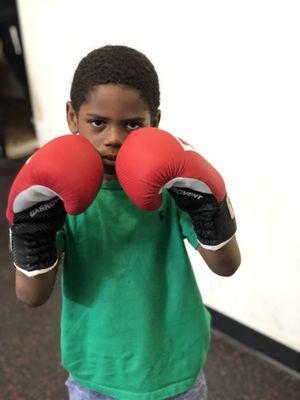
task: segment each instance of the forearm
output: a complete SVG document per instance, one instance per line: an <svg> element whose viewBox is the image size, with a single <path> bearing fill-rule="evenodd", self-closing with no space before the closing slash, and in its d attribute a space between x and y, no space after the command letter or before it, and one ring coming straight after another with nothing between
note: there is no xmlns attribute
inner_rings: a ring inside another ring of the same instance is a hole
<svg viewBox="0 0 300 400"><path fill-rule="evenodd" d="M58 266L56 266L51 270L46 273L31 277L26 276L26 275L17 269L16 270L15 281L15 285L16 295L18 299L27 305L33 307L37 307L45 303L51 295L55 282Z"/></svg>
<svg viewBox="0 0 300 400"><path fill-rule="evenodd" d="M198 250L208 266L212 271L218 275L223 276L230 276L234 274L239 267L241 262L241 257L239 248L235 235L227 244L220 249L215 251L205 249L199 244Z"/></svg>

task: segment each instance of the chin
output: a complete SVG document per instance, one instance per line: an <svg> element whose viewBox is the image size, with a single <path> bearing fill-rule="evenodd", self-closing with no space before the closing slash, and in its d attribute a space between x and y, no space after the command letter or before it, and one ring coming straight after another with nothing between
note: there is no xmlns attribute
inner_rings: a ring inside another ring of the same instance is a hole
<svg viewBox="0 0 300 400"><path fill-rule="evenodd" d="M112 167L106 166L104 168L104 176L108 179L117 179L115 168L116 167Z"/></svg>

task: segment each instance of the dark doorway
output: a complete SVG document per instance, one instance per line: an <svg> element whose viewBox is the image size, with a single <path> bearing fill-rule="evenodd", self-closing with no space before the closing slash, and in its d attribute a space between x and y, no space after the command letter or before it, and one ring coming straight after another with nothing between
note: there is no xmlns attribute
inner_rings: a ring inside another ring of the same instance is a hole
<svg viewBox="0 0 300 400"><path fill-rule="evenodd" d="M16 4L14 0L1 0L0 25L0 158L15 159L20 158L32 153L37 147L37 142L32 119L32 112L25 65L24 60L24 55L19 24Z"/></svg>

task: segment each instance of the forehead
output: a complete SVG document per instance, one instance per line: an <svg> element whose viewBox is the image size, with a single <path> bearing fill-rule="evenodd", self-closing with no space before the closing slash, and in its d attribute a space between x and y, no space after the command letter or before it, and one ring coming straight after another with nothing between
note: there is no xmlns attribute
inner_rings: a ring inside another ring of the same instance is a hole
<svg viewBox="0 0 300 400"><path fill-rule="evenodd" d="M129 114L135 115L140 114L142 115L150 113L149 108L144 100L142 99L138 90L129 87L125 85L109 84L102 84L104 85L99 85L92 89L88 95L86 100L82 105L83 110L90 113L98 113L107 114L108 116L117 114L121 119L122 115L128 117Z"/></svg>

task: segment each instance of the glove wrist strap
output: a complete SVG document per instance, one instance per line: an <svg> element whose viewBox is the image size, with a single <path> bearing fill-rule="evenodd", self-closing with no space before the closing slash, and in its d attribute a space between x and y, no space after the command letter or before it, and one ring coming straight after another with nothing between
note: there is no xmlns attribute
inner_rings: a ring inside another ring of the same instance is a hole
<svg viewBox="0 0 300 400"><path fill-rule="evenodd" d="M10 229L11 247L14 265L19 270L28 276L34 276L43 273L45 273L54 268L58 260L57 252L55 242L55 233L40 235L38 237L30 235L19 235L14 232L14 225Z"/></svg>
<svg viewBox="0 0 300 400"><path fill-rule="evenodd" d="M24 269L20 267L14 263L15 266L17 270L18 270L24 274L29 277L33 277L38 275L46 273L54 268L57 264L59 260L58 257L55 262L52 266L48 267L49 268L36 269L29 271Z"/></svg>
<svg viewBox="0 0 300 400"><path fill-rule="evenodd" d="M228 197L227 195L221 203L219 203L218 210L215 212L204 211L200 209L198 210L189 211L190 216L199 242L203 248L215 251L223 247L231 240L235 233L237 228L234 213Z"/></svg>

